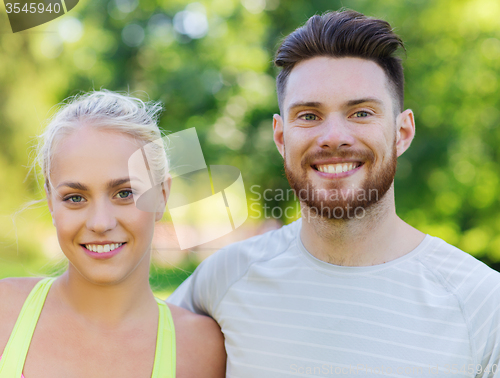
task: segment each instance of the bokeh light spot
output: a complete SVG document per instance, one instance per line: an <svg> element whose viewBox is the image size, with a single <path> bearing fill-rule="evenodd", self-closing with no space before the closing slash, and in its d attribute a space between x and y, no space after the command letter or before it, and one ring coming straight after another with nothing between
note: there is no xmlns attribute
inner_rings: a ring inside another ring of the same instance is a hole
<svg viewBox="0 0 500 378"><path fill-rule="evenodd" d="M145 35L144 29L140 25L136 24L130 24L124 27L122 32L122 36L123 42L127 45L131 47L137 47L143 42Z"/></svg>
<svg viewBox="0 0 500 378"><path fill-rule="evenodd" d="M192 39L198 39L204 37L208 32L208 21L206 16L204 7L198 3L192 3L186 7L186 9L177 13L174 17L173 22L174 27L177 32Z"/></svg>
<svg viewBox="0 0 500 378"><path fill-rule="evenodd" d="M66 16L59 22L58 27L58 31L61 38L66 42L75 42L81 39L83 32L83 27L81 22L77 18Z"/></svg>

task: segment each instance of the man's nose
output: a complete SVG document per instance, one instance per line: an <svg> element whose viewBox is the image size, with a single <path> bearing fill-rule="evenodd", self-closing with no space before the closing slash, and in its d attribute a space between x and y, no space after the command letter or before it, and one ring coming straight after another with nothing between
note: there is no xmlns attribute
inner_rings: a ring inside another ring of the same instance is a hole
<svg viewBox="0 0 500 378"><path fill-rule="evenodd" d="M340 148L354 146L355 139L349 126L348 121L339 115L331 115L322 123L320 131L321 133L317 141L318 145L322 148L335 150Z"/></svg>
<svg viewBox="0 0 500 378"><path fill-rule="evenodd" d="M87 228L93 232L101 234L111 230L116 227L117 223L115 214L114 213L113 205L107 200L98 200L93 203L91 207L87 221Z"/></svg>

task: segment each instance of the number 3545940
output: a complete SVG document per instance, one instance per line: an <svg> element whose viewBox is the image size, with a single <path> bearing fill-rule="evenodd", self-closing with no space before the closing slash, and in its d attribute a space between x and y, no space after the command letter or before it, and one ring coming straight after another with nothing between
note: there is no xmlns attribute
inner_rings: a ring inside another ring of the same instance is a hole
<svg viewBox="0 0 500 378"><path fill-rule="evenodd" d="M26 14L30 13L34 14L35 13L61 13L61 5L58 3L49 3L47 6L43 3L5 3L7 13L26 13Z"/></svg>

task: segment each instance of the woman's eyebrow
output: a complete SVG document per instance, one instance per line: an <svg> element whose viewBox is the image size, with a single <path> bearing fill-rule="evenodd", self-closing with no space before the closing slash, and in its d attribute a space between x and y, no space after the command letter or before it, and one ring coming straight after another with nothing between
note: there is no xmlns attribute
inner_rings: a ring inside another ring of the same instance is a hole
<svg viewBox="0 0 500 378"><path fill-rule="evenodd" d="M83 184L76 182L63 182L56 187L56 189L63 186L66 186L70 188L79 190L84 191L88 191L88 187Z"/></svg>
<svg viewBox="0 0 500 378"><path fill-rule="evenodd" d="M89 188L85 185L81 183L77 182L63 182L56 187L56 189L62 186L66 186L73 189L84 191L89 191ZM125 177L127 178L123 178L111 180L106 185L108 189L130 182L130 177Z"/></svg>
<svg viewBox="0 0 500 378"><path fill-rule="evenodd" d="M128 177L124 178L111 180L108 182L107 187L108 189L116 187L126 183L130 182L130 178Z"/></svg>

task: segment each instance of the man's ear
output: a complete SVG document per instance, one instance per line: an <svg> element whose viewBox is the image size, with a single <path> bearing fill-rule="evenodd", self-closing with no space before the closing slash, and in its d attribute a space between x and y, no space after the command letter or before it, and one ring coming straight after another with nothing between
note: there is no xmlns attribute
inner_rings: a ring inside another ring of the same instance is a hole
<svg viewBox="0 0 500 378"><path fill-rule="evenodd" d="M157 221L161 220L164 214L166 207L167 202L170 192L172 179L170 174L167 174L166 180L161 184L160 202L159 203L155 216L155 221Z"/></svg>
<svg viewBox="0 0 500 378"><path fill-rule="evenodd" d="M409 147L415 135L415 128L414 115L411 109L407 109L398 115L396 121L396 128L397 126L396 135L396 141L397 157L401 156Z"/></svg>
<svg viewBox="0 0 500 378"><path fill-rule="evenodd" d="M273 119L273 138L277 148L281 155L284 157L284 146L283 125L283 120L281 116L277 114L274 114Z"/></svg>
<svg viewBox="0 0 500 378"><path fill-rule="evenodd" d="M52 220L53 225L55 226L55 221L53 215L53 207L52 198L47 186L47 183L45 183L44 186L48 207L51 214Z"/></svg>

